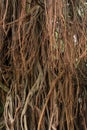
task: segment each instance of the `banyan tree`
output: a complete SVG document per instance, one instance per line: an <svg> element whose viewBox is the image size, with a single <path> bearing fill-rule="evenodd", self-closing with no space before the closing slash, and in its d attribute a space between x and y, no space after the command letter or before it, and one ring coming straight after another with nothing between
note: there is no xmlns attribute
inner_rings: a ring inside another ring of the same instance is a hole
<svg viewBox="0 0 87 130"><path fill-rule="evenodd" d="M87 130L87 0L0 0L0 130Z"/></svg>

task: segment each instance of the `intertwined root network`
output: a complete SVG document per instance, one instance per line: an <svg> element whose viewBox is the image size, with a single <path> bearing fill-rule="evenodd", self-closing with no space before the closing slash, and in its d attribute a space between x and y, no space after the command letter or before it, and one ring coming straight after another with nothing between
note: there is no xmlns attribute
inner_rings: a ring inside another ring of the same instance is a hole
<svg viewBox="0 0 87 130"><path fill-rule="evenodd" d="M0 83L1 95L4 106L4 122L3 127L5 126L7 130L87 130L87 91L86 87L87 83L87 71L86 73L87 65L87 4L86 0L75 1L73 0L36 0L7 0L5 1L0 1Z"/></svg>

